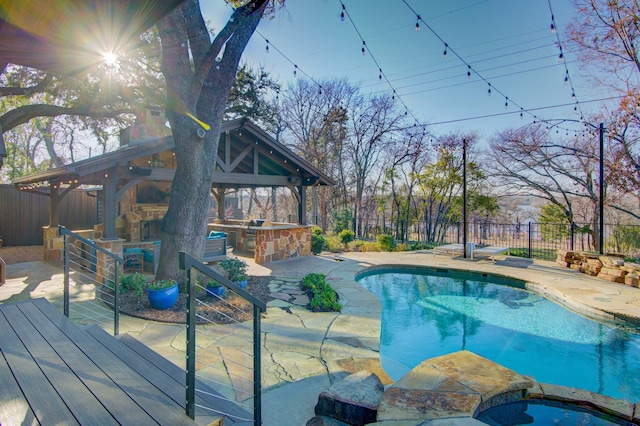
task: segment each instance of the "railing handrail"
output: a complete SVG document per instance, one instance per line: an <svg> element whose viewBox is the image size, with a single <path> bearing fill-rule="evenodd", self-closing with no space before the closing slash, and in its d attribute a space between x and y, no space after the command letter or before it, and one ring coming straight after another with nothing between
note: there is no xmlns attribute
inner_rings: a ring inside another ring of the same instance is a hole
<svg viewBox="0 0 640 426"><path fill-rule="evenodd" d="M113 321L114 327L113 331L114 335L119 335L120 297L120 285L119 281L120 267L124 262L123 258L99 246L94 242L77 234L61 225L58 226L59 234L63 239L64 243L63 260L64 277L63 284L63 312L65 316L70 317L70 300L69 277L69 258L68 237L72 237L85 244L102 253L107 257L113 259L115 264L113 283L114 283L114 303L113 310L114 316Z"/></svg>
<svg viewBox="0 0 640 426"><path fill-rule="evenodd" d="M85 238L69 230L65 227L59 224L59 230L60 236L68 235L72 236L82 242L86 244L90 245L97 250L116 260L120 263L123 263L124 261L123 257L117 255L97 245L95 242Z"/></svg>
<svg viewBox="0 0 640 426"><path fill-rule="evenodd" d="M196 280L192 279L191 274L193 268L228 288L252 304L253 310L253 350L254 420L254 425L258 426L262 424L261 405L261 332L260 323L261 313L266 311L267 307L265 302L261 301L227 278L223 276L207 265L185 252L179 252L179 268L186 271L188 287L186 347L187 351L186 386L186 414L193 419L195 418L195 382L196 360Z"/></svg>

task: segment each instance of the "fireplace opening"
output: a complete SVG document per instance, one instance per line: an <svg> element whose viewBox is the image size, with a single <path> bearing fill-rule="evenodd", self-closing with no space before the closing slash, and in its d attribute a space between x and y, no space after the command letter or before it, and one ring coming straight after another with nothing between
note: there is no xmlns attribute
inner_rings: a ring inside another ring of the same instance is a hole
<svg viewBox="0 0 640 426"><path fill-rule="evenodd" d="M152 220L146 221L141 221L140 236L140 241L155 241L160 240L161 236L162 220L160 219L156 219Z"/></svg>

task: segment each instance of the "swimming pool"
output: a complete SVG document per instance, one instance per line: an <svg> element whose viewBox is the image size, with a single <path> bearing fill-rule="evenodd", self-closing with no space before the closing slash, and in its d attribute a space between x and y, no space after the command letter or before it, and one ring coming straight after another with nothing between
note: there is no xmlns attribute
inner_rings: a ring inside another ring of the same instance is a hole
<svg viewBox="0 0 640 426"><path fill-rule="evenodd" d="M640 402L640 337L637 330L611 326L593 321L571 312L557 304L533 293L525 291L523 282L479 273L458 272L450 270L401 269L375 271L356 277L361 285L379 298L382 305L382 326L380 340L381 361L385 370L396 381L425 359L465 349L494 361L521 374L530 375L540 382L580 388L633 402Z"/></svg>

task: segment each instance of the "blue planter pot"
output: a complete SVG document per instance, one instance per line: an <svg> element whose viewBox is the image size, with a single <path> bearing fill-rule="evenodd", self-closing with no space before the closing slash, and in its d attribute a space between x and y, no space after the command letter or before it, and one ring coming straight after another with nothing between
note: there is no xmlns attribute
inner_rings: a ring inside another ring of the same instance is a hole
<svg viewBox="0 0 640 426"><path fill-rule="evenodd" d="M239 287L243 289L246 288L248 281L248 280L244 279L246 280L239 281L235 281L235 284Z"/></svg>
<svg viewBox="0 0 640 426"><path fill-rule="evenodd" d="M225 287L221 286L213 287L207 286L206 289L207 294L212 297L224 297L226 291Z"/></svg>
<svg viewBox="0 0 640 426"><path fill-rule="evenodd" d="M170 308L174 306L177 301L179 292L177 283L173 286L165 289L155 290L148 289L147 291L148 299L152 307L156 309L165 310Z"/></svg>

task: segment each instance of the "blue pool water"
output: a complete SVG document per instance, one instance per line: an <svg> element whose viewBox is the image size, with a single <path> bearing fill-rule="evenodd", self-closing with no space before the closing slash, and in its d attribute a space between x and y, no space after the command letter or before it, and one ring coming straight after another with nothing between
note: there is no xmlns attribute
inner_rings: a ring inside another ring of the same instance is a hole
<svg viewBox="0 0 640 426"><path fill-rule="evenodd" d="M423 360L461 350L468 350L525 375L532 375L537 381L585 389L634 402L640 402L640 335L626 327L613 327L584 318L538 295L507 285L507 280L499 277L486 278L479 274L439 272L435 270L429 275L420 270L404 270L360 276L359 283L378 297L382 305L381 358L384 369L396 381ZM523 287L523 283L516 280L508 280L508 284Z"/></svg>

